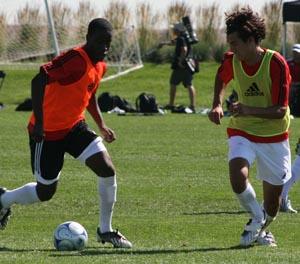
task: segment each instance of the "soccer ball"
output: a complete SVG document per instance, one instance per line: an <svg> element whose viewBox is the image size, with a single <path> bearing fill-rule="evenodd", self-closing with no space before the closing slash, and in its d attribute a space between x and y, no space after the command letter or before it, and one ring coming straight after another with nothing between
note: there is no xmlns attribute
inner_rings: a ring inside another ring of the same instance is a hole
<svg viewBox="0 0 300 264"><path fill-rule="evenodd" d="M81 250L87 245L88 239L88 235L84 227L80 224L76 222L72 221L68 221L61 224L56 227L54 234L54 245L56 249L62 251Z"/></svg>

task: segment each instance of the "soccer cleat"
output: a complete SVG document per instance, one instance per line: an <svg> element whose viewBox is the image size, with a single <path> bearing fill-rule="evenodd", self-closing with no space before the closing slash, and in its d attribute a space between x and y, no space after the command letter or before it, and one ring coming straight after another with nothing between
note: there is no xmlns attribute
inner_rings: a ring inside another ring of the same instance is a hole
<svg viewBox="0 0 300 264"><path fill-rule="evenodd" d="M169 105L169 104L165 106L164 109L167 110L174 110L175 106L173 105Z"/></svg>
<svg viewBox="0 0 300 264"><path fill-rule="evenodd" d="M97 240L98 242L102 242L103 244L106 242L110 243L116 248L132 248L132 243L123 236L118 230L118 229L115 231L102 233L101 234L100 229L98 226L97 231Z"/></svg>
<svg viewBox="0 0 300 264"><path fill-rule="evenodd" d="M0 188L0 229L3 230L6 228L8 222L11 215L11 209L9 208L3 208L1 201L1 195L6 192L6 189L1 187Z"/></svg>
<svg viewBox="0 0 300 264"><path fill-rule="evenodd" d="M291 201L288 199L282 199L281 202L280 207L280 211L282 212L291 213L295 214L299 212L298 211L292 208Z"/></svg>
<svg viewBox="0 0 300 264"><path fill-rule="evenodd" d="M268 231L264 231L260 233L258 237L256 242L257 242L258 245L263 245L272 247L276 247L277 245L277 244L274 237L272 233Z"/></svg>
<svg viewBox="0 0 300 264"><path fill-rule="evenodd" d="M195 106L189 106L189 107L192 112L192 113L196 113L196 109Z"/></svg>
<svg viewBox="0 0 300 264"><path fill-rule="evenodd" d="M265 222L264 220L260 222L259 222L255 219L249 219L248 223L247 223L241 236L240 243L240 245L246 247L254 244L256 241L258 237Z"/></svg>

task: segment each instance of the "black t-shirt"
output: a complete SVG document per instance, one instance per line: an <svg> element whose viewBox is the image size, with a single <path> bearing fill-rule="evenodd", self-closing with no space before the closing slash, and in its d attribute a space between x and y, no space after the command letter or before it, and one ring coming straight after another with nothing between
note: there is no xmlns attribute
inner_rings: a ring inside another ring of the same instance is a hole
<svg viewBox="0 0 300 264"><path fill-rule="evenodd" d="M180 36L176 38L175 51L174 57L172 63L172 69L176 69L178 66L179 58L181 54L182 47L187 47L187 53L186 57L188 57L190 55L191 51L191 47L190 45L183 36Z"/></svg>

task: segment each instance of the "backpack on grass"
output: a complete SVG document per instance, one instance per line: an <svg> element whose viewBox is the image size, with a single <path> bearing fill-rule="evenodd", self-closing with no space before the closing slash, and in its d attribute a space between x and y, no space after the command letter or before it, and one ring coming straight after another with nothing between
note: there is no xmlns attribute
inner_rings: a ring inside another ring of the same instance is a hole
<svg viewBox="0 0 300 264"><path fill-rule="evenodd" d="M159 112L159 108L157 103L156 98L153 94L150 94L143 92L136 98L136 109L138 112L145 113L157 113Z"/></svg>
<svg viewBox="0 0 300 264"><path fill-rule="evenodd" d="M98 98L98 104L100 108L101 111L104 112L110 111L116 107L118 107L126 112L136 112L135 108L125 99L117 95L114 95L114 96L107 92L103 92Z"/></svg>

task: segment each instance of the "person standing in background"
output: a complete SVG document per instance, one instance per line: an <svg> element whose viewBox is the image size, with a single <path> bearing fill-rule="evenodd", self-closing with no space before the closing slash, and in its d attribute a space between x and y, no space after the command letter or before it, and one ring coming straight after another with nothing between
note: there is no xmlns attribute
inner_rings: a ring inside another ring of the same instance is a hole
<svg viewBox="0 0 300 264"><path fill-rule="evenodd" d="M173 25L173 32L175 39L170 42L164 43L163 44L171 45L175 45L174 55L171 67L172 71L170 79L169 102L165 109L173 110L175 106L175 102L177 86L181 83L188 91L189 96L190 104L189 108L194 112L196 107L196 91L192 83L193 79L193 73L189 67L187 63L188 58L192 57L192 47L185 37L185 33L187 29L185 27L183 23L177 23Z"/></svg>
<svg viewBox="0 0 300 264"><path fill-rule="evenodd" d="M292 79L291 83L290 100L290 105L292 112L295 111L295 113L300 113L300 44L293 44L292 51L293 55L291 59L287 61L290 71ZM284 185L282 194L282 198L281 202L280 211L290 213L298 213L292 206L291 201L289 198L289 192L293 185L299 180L300 176L300 140L299 138L296 148L296 157L293 163L292 168L292 176L290 180Z"/></svg>

